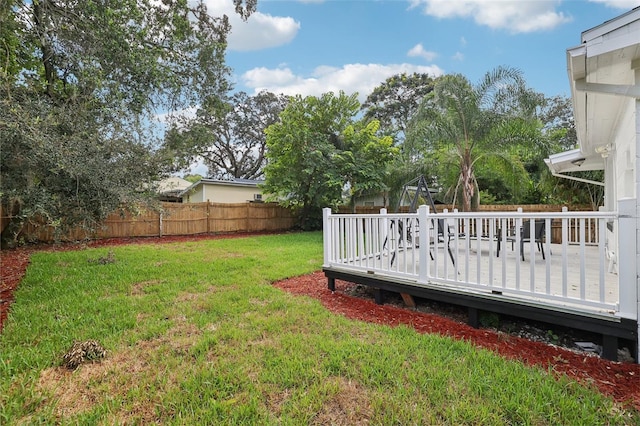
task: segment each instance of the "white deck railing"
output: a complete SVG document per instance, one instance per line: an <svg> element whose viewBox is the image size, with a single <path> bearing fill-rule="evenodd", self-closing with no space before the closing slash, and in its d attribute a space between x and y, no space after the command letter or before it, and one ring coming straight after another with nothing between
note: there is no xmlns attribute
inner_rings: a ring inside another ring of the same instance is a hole
<svg viewBox="0 0 640 426"><path fill-rule="evenodd" d="M383 209L380 214L332 214L329 208L324 210L324 267L397 278L416 286L435 285L450 286L466 291L494 293L562 308L637 319L637 297L625 302L625 294L631 296L630 292L620 288L618 271L619 265L615 264L617 247L611 247L612 233L606 230L620 226L618 212L498 213L472 213L448 212L431 214L427 206L421 206L416 214L389 214ZM541 240L533 238L521 242L523 227L528 227L529 235L535 236L536 223L545 225Z"/></svg>

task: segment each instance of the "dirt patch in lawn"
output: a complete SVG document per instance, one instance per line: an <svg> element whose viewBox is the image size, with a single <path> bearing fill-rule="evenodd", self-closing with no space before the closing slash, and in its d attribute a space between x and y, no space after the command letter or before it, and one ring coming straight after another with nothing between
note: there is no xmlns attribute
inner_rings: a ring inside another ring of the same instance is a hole
<svg viewBox="0 0 640 426"><path fill-rule="evenodd" d="M352 283L336 280L336 292L330 292L327 287L327 281L322 272L310 274L274 283L278 287L295 294L306 295L318 299L330 311L354 319L393 326L401 324L412 327L420 333L434 333L468 341L479 347L491 350L506 358L518 360L526 364L548 368L557 374L564 374L588 385L594 385L602 392L621 403L640 410L640 364L612 362L587 353L574 351L560 346L521 337L494 329L476 329L464 324L465 318L458 313L455 307L425 303L422 309L407 309L399 301L377 306L372 298ZM2 251L0 274L0 332L9 312L14 293L27 268L31 254L38 250L76 250L88 247L98 247L128 244L157 244L218 238L238 238L257 234L227 234L219 235L186 236L100 240L81 245L27 247ZM53 382L66 387L68 378L79 373L63 372L55 369L44 373L44 382ZM82 407L83 398L91 401L91 397L78 391L74 397L68 396L70 404L63 404L68 409ZM109 357L101 367L86 365L93 370L92 375L99 373L94 369L104 369L113 363L129 364L128 354L121 354L123 358L119 360ZM189 334L194 330L183 330L187 340L177 339L178 350L183 350L189 346ZM138 413L139 418L152 420L152 413ZM339 389L345 391L352 385L342 382Z"/></svg>

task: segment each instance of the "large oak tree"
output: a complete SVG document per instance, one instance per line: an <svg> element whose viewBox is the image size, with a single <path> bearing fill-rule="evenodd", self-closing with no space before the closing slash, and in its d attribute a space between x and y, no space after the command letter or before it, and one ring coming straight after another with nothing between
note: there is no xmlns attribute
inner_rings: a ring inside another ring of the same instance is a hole
<svg viewBox="0 0 640 426"><path fill-rule="evenodd" d="M243 92L237 92L226 101L218 97L211 98L198 107L195 117L183 117L176 119L167 135L165 147L174 156L176 168L184 168L197 161L202 161L208 168L208 176L222 179L231 178L257 179L263 177L263 169L266 163L266 140L265 129L279 119L279 115L286 105L289 97L263 92L251 97Z"/></svg>
<svg viewBox="0 0 640 426"><path fill-rule="evenodd" d="M2 43L0 47L0 113L1 173L0 192L3 214L12 216L12 222L2 232L3 241L16 241L25 222L43 221L61 231L71 226L81 225L91 229L123 202L139 200L143 192L161 171L161 158L156 155L154 140L158 138L158 130L150 126L158 113L193 107L201 102L202 84L218 83L206 93L226 93L228 71L223 61L229 24L226 16L211 18L203 3L183 0L124 0L104 1L8 0L0 3ZM255 9L255 0L233 0L245 17Z"/></svg>
<svg viewBox="0 0 640 426"><path fill-rule="evenodd" d="M417 111L422 99L433 90L434 79L426 73L414 73L410 75L402 73L390 77L374 89L362 105L366 119L375 119L379 121L381 130L384 134L393 136L397 143L403 143L409 122Z"/></svg>

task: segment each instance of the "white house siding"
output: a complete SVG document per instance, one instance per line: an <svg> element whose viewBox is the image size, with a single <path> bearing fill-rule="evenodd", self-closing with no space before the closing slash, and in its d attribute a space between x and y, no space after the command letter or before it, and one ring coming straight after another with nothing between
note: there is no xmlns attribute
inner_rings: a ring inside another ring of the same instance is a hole
<svg viewBox="0 0 640 426"><path fill-rule="evenodd" d="M215 203L241 203L254 200L254 194L261 194L261 190L256 187L229 185L212 185L206 184L202 186L206 189L206 195L203 201L207 201Z"/></svg>
<svg viewBox="0 0 640 426"><path fill-rule="evenodd" d="M183 203L198 203L202 202L221 203L243 203L256 200L256 194L262 194L262 190L255 185L243 184L207 183L200 182L194 185L183 193Z"/></svg>
<svg viewBox="0 0 640 426"><path fill-rule="evenodd" d="M188 203L197 203L206 201L204 191L204 187L205 186L201 185L194 188L193 188L192 192L190 191L183 196L183 202Z"/></svg>
<svg viewBox="0 0 640 426"><path fill-rule="evenodd" d="M635 185L635 191L636 209L635 216L636 220L635 239L635 282L632 284L635 284L636 309L638 325L638 334L637 353L640 358L640 167L637 167L640 163L639 157L640 151L639 143L640 145L640 99L636 99L635 102L635 132L633 144L635 148L635 154L633 158L633 164L635 167L634 179ZM636 84L640 83L640 69L635 68ZM634 295L632 290L629 293L624 295L632 299Z"/></svg>
<svg viewBox="0 0 640 426"><path fill-rule="evenodd" d="M613 168L616 172L614 179L614 186L616 187L613 193L616 194L615 199L633 198L635 196L634 161L636 154L636 100L629 98L625 103L625 108L620 111L620 119L616 128L615 140L612 141L615 148L614 154L615 160L615 164Z"/></svg>

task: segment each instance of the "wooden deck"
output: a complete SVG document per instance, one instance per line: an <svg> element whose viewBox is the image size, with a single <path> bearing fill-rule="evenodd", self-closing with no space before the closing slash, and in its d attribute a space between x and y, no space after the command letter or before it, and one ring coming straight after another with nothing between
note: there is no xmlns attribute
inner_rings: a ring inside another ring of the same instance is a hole
<svg viewBox="0 0 640 426"><path fill-rule="evenodd" d="M376 300L381 303L387 291L457 304L469 308L469 324L478 326L479 311L500 313L598 333L602 335L603 357L616 360L619 340L629 341L634 353L634 358L638 359L638 306L632 261L627 251L618 249L635 242L632 235L620 234L620 245L611 248L621 254L613 263L607 255L611 241L610 229L625 229L630 226L627 216L611 212L504 213L486 214L454 212L430 215L427 206L421 206L417 213L403 214L355 215L333 215L329 209L323 211L324 258L323 267L330 289L335 289L335 279L342 279L376 288ZM518 230L526 223L533 235L533 224L544 221L544 234L537 236L546 254L544 259L537 242L525 241L523 260L520 251ZM552 237L551 230L556 223L559 233ZM476 230L481 233L482 238L472 238Z"/></svg>
<svg viewBox="0 0 640 426"><path fill-rule="evenodd" d="M435 300L467 307L469 325L479 327L479 315L482 311L499 313L602 334L603 357L616 361L620 340L632 342L631 347L637 346L637 322L616 316L614 311L595 306L591 309L585 309L584 299L601 300L606 304L614 306L618 300L618 274L609 271L610 263L604 262L597 247L589 246L548 244L544 260L540 251L535 250L532 260L530 251L525 247L525 261L521 260L517 247L512 248L510 243L501 248L499 255L490 241L462 240L450 245L453 261L443 244L430 250L433 257L429 259L432 274L441 278L425 283L418 283L416 279L396 275L392 272L416 274L419 268L418 250L411 247L381 256L374 261L391 266L391 273L375 272L362 267L362 262L324 268L330 290L335 290L335 278L370 286L376 290L376 303L383 303L385 291ZM603 274L605 285L601 291L599 274ZM548 294L558 296L553 300L549 299Z"/></svg>

